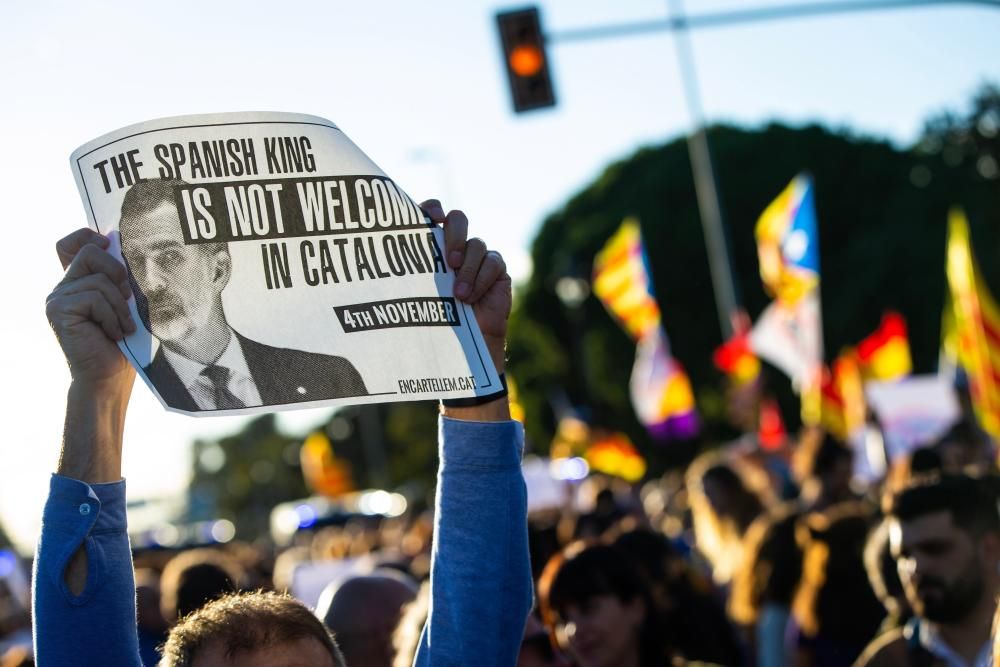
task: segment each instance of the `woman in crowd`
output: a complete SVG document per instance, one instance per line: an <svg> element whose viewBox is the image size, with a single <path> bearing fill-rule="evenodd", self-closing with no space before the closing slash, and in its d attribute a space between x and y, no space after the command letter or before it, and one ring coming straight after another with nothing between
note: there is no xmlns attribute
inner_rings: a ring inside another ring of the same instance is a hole
<svg viewBox="0 0 1000 667"><path fill-rule="evenodd" d="M546 566L538 584L539 601L543 620L559 647L567 653L578 667L659 667L670 663L655 605L645 582L627 555L615 546L579 543L571 545L552 558Z"/></svg>

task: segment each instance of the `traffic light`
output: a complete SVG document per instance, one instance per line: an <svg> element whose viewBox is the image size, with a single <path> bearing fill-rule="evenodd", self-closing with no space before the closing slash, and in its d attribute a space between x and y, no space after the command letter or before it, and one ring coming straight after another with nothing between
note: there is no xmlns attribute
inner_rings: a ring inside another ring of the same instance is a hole
<svg viewBox="0 0 1000 667"><path fill-rule="evenodd" d="M541 26L537 6L524 9L498 13L496 17L503 51L504 63L510 86L515 112L519 113L555 105L555 97L545 49L545 41Z"/></svg>

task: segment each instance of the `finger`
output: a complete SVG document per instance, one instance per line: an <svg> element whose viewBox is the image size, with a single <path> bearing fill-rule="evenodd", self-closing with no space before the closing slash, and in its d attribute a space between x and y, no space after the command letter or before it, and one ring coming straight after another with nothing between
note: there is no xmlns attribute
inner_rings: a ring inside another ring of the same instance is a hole
<svg viewBox="0 0 1000 667"><path fill-rule="evenodd" d="M479 238L472 238L465 245L464 259L457 273L455 289L455 296L463 301L468 300L472 292L479 269L487 253L486 244Z"/></svg>
<svg viewBox="0 0 1000 667"><path fill-rule="evenodd" d="M479 268L478 273L475 278L471 295L466 299L470 303L475 303L490 289L497 280L506 274L506 265L501 255L495 251L488 251L485 256Z"/></svg>
<svg viewBox="0 0 1000 667"><path fill-rule="evenodd" d="M127 296L123 294L120 286L113 284L108 276L102 273L87 276L70 282L58 289L60 293L67 296L92 291L97 291L101 293L117 315L123 329L131 333L135 328L135 324L130 312L127 301Z"/></svg>
<svg viewBox="0 0 1000 667"><path fill-rule="evenodd" d="M58 241L56 245L56 250L63 268L67 268L81 248L88 244L94 244L103 249L105 249L109 246L110 242L107 238L93 230L88 228L82 228L75 231Z"/></svg>
<svg viewBox="0 0 1000 667"><path fill-rule="evenodd" d="M95 273L102 273L108 276L114 284L119 285L127 282L127 272L124 265L104 250L93 244L87 244L80 248L71 262L64 277L64 282L77 279Z"/></svg>
<svg viewBox="0 0 1000 667"><path fill-rule="evenodd" d="M444 222L446 217L442 206L439 200L435 199L429 199L420 204L420 207L427 216L435 223L440 224Z"/></svg>
<svg viewBox="0 0 1000 667"><path fill-rule="evenodd" d="M445 249L447 260L452 269L457 269L463 264L468 247L466 243L468 231L468 219L462 211L450 211L447 216L444 225ZM485 255L485 244L483 248Z"/></svg>
<svg viewBox="0 0 1000 667"><path fill-rule="evenodd" d="M83 293L68 295L60 295L50 299L47 303L47 314L53 327L57 332L70 325L79 318L83 318L99 326L111 340L121 340L124 336L118 319L113 309L101 293L97 291L88 291Z"/></svg>

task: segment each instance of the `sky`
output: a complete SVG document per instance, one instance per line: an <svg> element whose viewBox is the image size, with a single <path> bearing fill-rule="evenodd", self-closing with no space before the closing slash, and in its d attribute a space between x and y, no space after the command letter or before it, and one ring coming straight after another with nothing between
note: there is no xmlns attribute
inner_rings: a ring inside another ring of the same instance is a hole
<svg viewBox="0 0 1000 667"><path fill-rule="evenodd" d="M481 0L444 0L435 2L310 0L278 2L239 0L155 2L11 0L0 4L0 185L11 240L0 270L7 313L0 328L0 401L6 414L0 454L0 521L23 549L32 549L50 474L56 466L69 374L43 314L45 298L62 276L54 242L87 221L67 161L75 147L114 129L149 119L183 114L259 110L309 113L332 120L392 178L418 200L434 197L469 214L472 233L503 253L516 280L530 274L529 247L541 222L612 162L686 132L691 126L678 72L673 38L668 34L550 45L549 53L558 100L557 108L518 116L511 112L493 16L511 5ZM705 30L692 35L703 108L708 121L758 125L774 119L793 124L818 122L907 145L918 136L924 119L945 109L961 109L981 82L1000 82L1000 9L948 4L942 7L873 12ZM135 389L127 423L124 468L131 498L168 498L183 493L190 472L190 441L238 430L241 418L194 419L165 412L141 383ZM667 1L549 0L540 4L545 32L666 18ZM281 426L296 434L326 419L328 410L283 413ZM752 6L750 0L687 0L690 14Z"/></svg>

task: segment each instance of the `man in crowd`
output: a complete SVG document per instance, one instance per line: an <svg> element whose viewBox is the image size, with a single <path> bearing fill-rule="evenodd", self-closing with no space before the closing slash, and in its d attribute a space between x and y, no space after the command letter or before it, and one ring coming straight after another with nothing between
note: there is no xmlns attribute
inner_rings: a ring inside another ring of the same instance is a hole
<svg viewBox="0 0 1000 667"><path fill-rule="evenodd" d="M125 301L131 291L124 267L107 252L109 240L85 228L68 236L56 246L67 274L47 300L47 314L72 371L62 448L56 474L52 477L35 564L33 599L36 656L39 666L139 666L136 632L135 587L126 527L124 482L121 477L124 422L135 374L114 343L135 328ZM506 391L456 407L442 406L440 463L431 583L432 606L416 659L416 665L515 664L531 599L531 580L527 545L526 494L519 463L524 431L510 417ZM344 660L319 620L295 599L272 593L246 593L220 598L191 615L172 629L161 665L168 667L341 666ZM506 326L511 304L510 280L501 257L477 239L467 240L467 220L459 211L445 215L438 201L428 201L423 209L433 221L444 224L448 263L457 270L455 296L471 304L497 370L503 372Z"/></svg>
<svg viewBox="0 0 1000 667"><path fill-rule="evenodd" d="M894 495L889 501L890 545L897 563L906 596L916 616L905 627L888 632L872 642L859 660L859 665L872 666L943 665L949 667L985 667L992 664L990 640L991 623L1000 587L1000 519L993 480L962 475L947 475L928 479L918 478Z"/></svg>
<svg viewBox="0 0 1000 667"><path fill-rule="evenodd" d="M232 260L226 243L186 244L175 199L176 188L186 185L183 181L153 179L138 182L125 192L119 226L123 254L134 282L139 313L145 327L158 339L160 346L151 362L143 369L165 402L172 407L187 411L236 409L250 406L276 405L367 394L364 382L355 367L345 358L270 346L254 341L233 330L227 319L221 296L232 273Z"/></svg>

